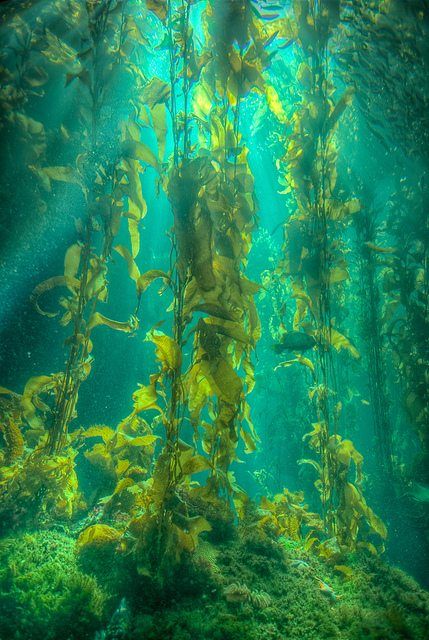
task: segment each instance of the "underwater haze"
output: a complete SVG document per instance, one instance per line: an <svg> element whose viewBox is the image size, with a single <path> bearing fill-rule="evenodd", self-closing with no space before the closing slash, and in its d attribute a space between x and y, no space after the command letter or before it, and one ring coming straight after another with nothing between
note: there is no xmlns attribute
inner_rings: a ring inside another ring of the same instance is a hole
<svg viewBox="0 0 429 640"><path fill-rule="evenodd" d="M429 625L429 0L9 0L0 3L0 640L426 640Z"/></svg>

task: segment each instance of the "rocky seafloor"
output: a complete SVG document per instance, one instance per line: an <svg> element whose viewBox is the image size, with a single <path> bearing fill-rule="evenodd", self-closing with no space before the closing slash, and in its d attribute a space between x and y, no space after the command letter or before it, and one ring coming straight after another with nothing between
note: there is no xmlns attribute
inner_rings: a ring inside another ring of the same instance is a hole
<svg viewBox="0 0 429 640"><path fill-rule="evenodd" d="M76 536L66 530L52 529L19 532L0 541L0 640L267 640L425 640L429 635L429 595L409 576L378 557L360 554L350 556L345 567L335 569L304 548L302 543L284 539L277 542L262 539L252 534L239 532L222 542L203 540L193 555L182 561L161 584L139 570L131 555L122 554L114 547L76 552Z"/></svg>

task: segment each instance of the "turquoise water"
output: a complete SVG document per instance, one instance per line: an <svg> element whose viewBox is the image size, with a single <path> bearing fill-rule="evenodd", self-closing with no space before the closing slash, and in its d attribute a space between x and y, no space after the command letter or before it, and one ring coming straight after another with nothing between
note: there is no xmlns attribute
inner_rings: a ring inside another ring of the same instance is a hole
<svg viewBox="0 0 429 640"><path fill-rule="evenodd" d="M299 0L275 3L239 0L92 0L8 1L0 9L1 254L0 307L0 639L169 638L176 640L426 638L429 610L427 590L429 474L428 344L428 5L426 0Z"/></svg>

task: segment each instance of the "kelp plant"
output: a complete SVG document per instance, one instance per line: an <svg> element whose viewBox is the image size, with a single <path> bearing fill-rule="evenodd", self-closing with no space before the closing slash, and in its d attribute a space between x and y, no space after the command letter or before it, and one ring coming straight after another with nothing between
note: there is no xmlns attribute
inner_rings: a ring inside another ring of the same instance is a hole
<svg viewBox="0 0 429 640"><path fill-rule="evenodd" d="M337 164L338 150L335 135L341 115L353 99L353 89L345 88L339 99L334 85L329 59L329 41L339 24L340 12L339 2L318 3L312 0L294 3L297 57L300 61L297 73L300 101L292 118L292 132L286 139L286 152L278 162L286 188L283 193L293 193L297 209L285 222L284 259L277 269L286 282L289 278L296 307L290 331L303 333L314 339L313 357L304 357L297 348L295 360L283 362L278 366L287 366L297 361L311 372L312 385L309 390L309 397L314 403L317 419L311 432L304 437L319 456L319 460L301 460L316 469L318 478L315 484L321 498L323 521L328 538L319 547L320 554L334 555L364 544L375 547L365 540L365 526L373 533L386 537L385 527L366 504L360 489L362 458L350 440L345 440L338 434L342 405L337 382L335 352L343 351L356 360L361 356L351 341L337 327L342 318L341 310L345 285L349 277L344 236L353 216L361 208L357 198L344 200L337 182ZM348 477L352 462L356 467L356 477L354 482ZM280 341L285 339L287 333L279 336Z"/></svg>
<svg viewBox="0 0 429 640"><path fill-rule="evenodd" d="M267 88L263 74L271 59L264 46L272 37L245 2L208 3L201 20L206 45L198 52L190 19L193 2L147 4L161 25L160 47L168 52L169 76L166 80L154 77L141 89L140 100L158 142L158 160L162 163L165 140L165 112L167 107L171 120L173 148L162 182L172 208L173 222L171 231L172 257L168 272L156 269L141 275L132 257L121 249L140 294L156 278L162 278L172 295L172 336L152 328L146 338L155 345L161 371L151 376L149 385L141 385L134 395L134 411L127 420L134 420L144 411L155 408L160 417L152 422L153 429L160 420L164 428L163 444L149 482L139 484L140 495L132 483L118 482L119 491L132 492L136 497L126 535L130 535L140 559L140 571L161 575L164 570L171 568L184 550L193 551L200 533L212 526L192 505L203 501L229 517L231 498L240 514L247 497L237 484L229 467L235 458L240 435L247 454L255 450L257 440L245 395L253 389L253 368L251 353L260 334L259 322L253 297L260 287L243 276L257 215L253 181L247 158L248 152L240 132L240 111L243 100L251 90L267 97L270 107L282 114L273 89ZM205 487L191 480L192 475L205 471L207 475ZM226 33L220 32L225 20L232 30ZM186 434L193 435L193 445L185 443Z"/></svg>
<svg viewBox="0 0 429 640"><path fill-rule="evenodd" d="M76 52L67 42L45 28L42 52L54 78L66 76L66 87L77 81L81 90L80 131L75 133L61 124L61 129L69 144L78 139L77 153L74 166L45 166L34 164L30 167L46 191L50 193L54 181L74 184L80 187L83 197L84 215L77 222L78 240L68 248L65 255L63 275L52 277L38 285L33 292L32 300L37 311L49 317L55 317L59 313L44 310L40 305L40 295L58 287L68 288L69 296L60 298L60 304L64 311L60 321L61 326L72 325L73 333L66 341L69 350L64 373L34 377L29 380L21 397L4 390L11 398L11 409L6 409L8 426L26 423L32 431L31 443L38 442L29 454L2 474L2 487L7 503L16 502L16 490L22 499L38 495L45 509L47 500L43 498L48 486L55 495L55 478L58 482L59 503L68 516L79 502L74 462L77 451L71 447L64 449L70 443L67 435L69 423L75 418L79 387L90 373L93 359L91 333L96 326L105 325L113 329L130 333L138 327L134 315L126 322L111 320L97 311L97 303L107 301L107 265L114 237L118 233L122 217L127 216L133 255L137 255L139 247L137 225L146 210L139 178L140 164L127 149L126 125L122 125L122 147L114 158L109 156L105 142L107 128L101 114L109 99L114 100L115 75L125 72L133 77L133 66L124 64L124 54L140 36L132 16L125 12L126 2L97 4L89 2L84 5L72 3L58 28L66 31L68 24L77 18L82 26L80 51ZM54 395L48 405L40 400L40 395ZM37 467L39 471L36 483L34 471ZM121 135L118 121L117 138ZM5 438L7 443L12 441L10 435ZM12 456L6 453L6 459L11 460Z"/></svg>

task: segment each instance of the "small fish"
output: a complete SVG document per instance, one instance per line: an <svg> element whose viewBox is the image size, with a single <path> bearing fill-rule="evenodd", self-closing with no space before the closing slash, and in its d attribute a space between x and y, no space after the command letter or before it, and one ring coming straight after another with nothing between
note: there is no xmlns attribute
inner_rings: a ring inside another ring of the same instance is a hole
<svg viewBox="0 0 429 640"><path fill-rule="evenodd" d="M99 640L125 640L128 636L130 621L130 613L126 599L122 598L121 602L116 610L113 614L111 619L106 629L98 633L105 634L99 636Z"/></svg>
<svg viewBox="0 0 429 640"><path fill-rule="evenodd" d="M291 566L299 570L300 571L307 571L311 569L310 565L305 561L301 559L296 559L291 562Z"/></svg>
<svg viewBox="0 0 429 640"><path fill-rule="evenodd" d="M291 331L286 333L281 337L281 341L273 346L274 351L279 354L285 351L297 351L304 352L313 348L316 344L316 340L311 336L305 333L297 331Z"/></svg>
<svg viewBox="0 0 429 640"><path fill-rule="evenodd" d="M429 487L418 483L414 483L411 489L410 494L413 499L418 502L427 503L429 502Z"/></svg>
<svg viewBox="0 0 429 640"><path fill-rule="evenodd" d="M322 581L319 581L319 588L322 593L334 601L336 601L340 598L329 585Z"/></svg>

